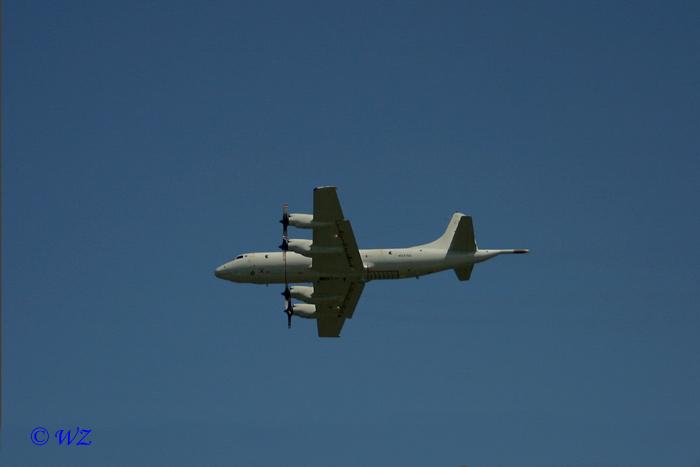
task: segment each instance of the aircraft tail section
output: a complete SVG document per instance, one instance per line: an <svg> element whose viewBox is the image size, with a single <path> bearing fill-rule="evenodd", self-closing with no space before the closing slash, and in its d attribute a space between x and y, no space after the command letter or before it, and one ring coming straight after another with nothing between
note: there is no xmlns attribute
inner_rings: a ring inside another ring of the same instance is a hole
<svg viewBox="0 0 700 467"><path fill-rule="evenodd" d="M478 247L475 240L474 230L472 218L462 213L454 213L445 231L441 237L431 243L421 246L425 247L436 248L444 250L448 253L473 253L477 251ZM460 281L466 281L470 279L474 265L470 264L455 268L454 271Z"/></svg>
<svg viewBox="0 0 700 467"><path fill-rule="evenodd" d="M431 246L441 248L451 252L460 252L464 253L475 252L477 249L474 233L473 223L471 217L461 213L455 213L452 217L450 223L442 236L438 239L430 244Z"/></svg>

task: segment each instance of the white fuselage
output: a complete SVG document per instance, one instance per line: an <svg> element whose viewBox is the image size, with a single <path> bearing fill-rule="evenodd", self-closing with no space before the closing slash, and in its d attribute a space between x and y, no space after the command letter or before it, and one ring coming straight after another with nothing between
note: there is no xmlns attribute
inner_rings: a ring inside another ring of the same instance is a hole
<svg viewBox="0 0 700 467"><path fill-rule="evenodd" d="M395 279L417 277L445 270L464 267L487 260L503 253L513 253L517 250L478 250L470 253L458 252L449 252L443 249L418 246L409 248L359 250L363 263L363 270L351 276L345 274L338 276L330 272L312 270L312 259L290 251L286 253L286 276L289 283L313 282L320 277L346 277L351 280L366 281L382 279ZM243 254L215 269L215 275L219 278L242 283L268 284L285 282L285 267L282 252L259 252Z"/></svg>

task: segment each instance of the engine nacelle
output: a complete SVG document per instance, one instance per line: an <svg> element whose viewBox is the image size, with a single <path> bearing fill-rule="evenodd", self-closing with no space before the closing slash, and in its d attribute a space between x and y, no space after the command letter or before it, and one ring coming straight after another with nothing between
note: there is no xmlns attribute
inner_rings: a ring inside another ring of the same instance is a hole
<svg viewBox="0 0 700 467"><path fill-rule="evenodd" d="M313 287L305 286L291 286L290 289L291 297L308 303L312 303L313 299L313 295L314 289Z"/></svg>
<svg viewBox="0 0 700 467"><path fill-rule="evenodd" d="M307 229L318 228L328 226L334 223L325 221L323 222L315 221L312 214L291 213L289 216L289 225L299 228Z"/></svg>
<svg viewBox="0 0 700 467"><path fill-rule="evenodd" d="M325 295L321 297L314 297L314 288L309 286L291 286L290 291L291 297L302 301L306 303L316 304L333 303L341 303L344 297L336 295Z"/></svg>
<svg viewBox="0 0 700 467"><path fill-rule="evenodd" d="M311 253L312 241L307 239L290 239L288 242L288 250L299 254L307 257L311 257Z"/></svg>
<svg viewBox="0 0 700 467"><path fill-rule="evenodd" d="M318 247L312 245L312 240L304 239L288 239L288 250L299 254L306 257L312 257L327 254L338 254L343 252L342 246Z"/></svg>
<svg viewBox="0 0 700 467"><path fill-rule="evenodd" d="M312 304L295 304L292 306L293 314L300 317L310 319L315 317L316 307Z"/></svg>
<svg viewBox="0 0 700 467"><path fill-rule="evenodd" d="M289 225L299 228L313 228L313 215L309 214L291 213L289 216Z"/></svg>

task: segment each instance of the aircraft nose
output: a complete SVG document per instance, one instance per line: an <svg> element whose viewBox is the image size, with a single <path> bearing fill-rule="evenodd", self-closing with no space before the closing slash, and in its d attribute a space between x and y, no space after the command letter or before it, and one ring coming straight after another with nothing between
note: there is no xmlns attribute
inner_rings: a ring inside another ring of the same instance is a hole
<svg viewBox="0 0 700 467"><path fill-rule="evenodd" d="M216 268L214 274L217 278L223 279L224 277L225 270L225 266L223 265Z"/></svg>

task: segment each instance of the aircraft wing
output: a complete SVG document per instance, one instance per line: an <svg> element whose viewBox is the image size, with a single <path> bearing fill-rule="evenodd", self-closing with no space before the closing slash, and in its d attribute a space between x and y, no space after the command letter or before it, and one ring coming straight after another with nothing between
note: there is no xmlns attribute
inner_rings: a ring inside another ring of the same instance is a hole
<svg viewBox="0 0 700 467"><path fill-rule="evenodd" d="M314 282L314 298L316 302L316 318L318 333L319 337L339 337L341 330L346 319L351 318L358 302L364 287L364 283L352 281L346 279L330 278L322 278Z"/></svg>
<svg viewBox="0 0 700 467"><path fill-rule="evenodd" d="M313 219L317 226L313 228L313 249L320 253L313 256L311 269L318 272L321 277L342 277L355 276L359 278L363 270L363 265L350 222L344 218L337 195L335 187L319 187L314 189L314 198Z"/></svg>

